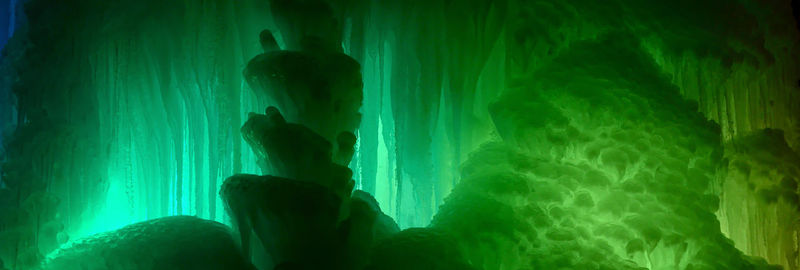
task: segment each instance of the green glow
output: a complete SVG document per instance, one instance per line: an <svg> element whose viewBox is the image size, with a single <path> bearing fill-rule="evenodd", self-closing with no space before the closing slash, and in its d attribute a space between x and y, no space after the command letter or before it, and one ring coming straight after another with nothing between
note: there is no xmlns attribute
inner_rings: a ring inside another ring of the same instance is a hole
<svg viewBox="0 0 800 270"><path fill-rule="evenodd" d="M464 262L481 269L769 269L766 263L799 269L796 218L798 213L797 182L800 178L796 150L800 145L800 92L798 86L800 39L787 1L589 1L520 0L430 1L295 1L262 0L102 1L29 0L27 26L21 29L5 50L0 106L1 119L19 117L0 126L4 133L0 190L0 258L7 269L32 269L42 257L68 241L167 216L185 215L235 225L220 194L224 179L237 174L272 174L243 138L241 128L252 112L263 114L268 106L279 106L288 122L302 124L331 141L341 123L292 112L282 100L248 84L243 73L252 59L264 53L259 35L265 28L273 32L276 45L285 50L322 52L329 40L360 64L363 89L357 151L349 165L357 188L372 194L382 210L403 229L423 227L390 237L375 255L393 263L391 254L450 252L443 242L455 245L454 265ZM408 244L431 244L417 250L399 250ZM344 67L321 69L323 75L338 74ZM328 10L339 24L325 20ZM331 9L302 7L314 3ZM318 36L309 42L302 35Z"/></svg>

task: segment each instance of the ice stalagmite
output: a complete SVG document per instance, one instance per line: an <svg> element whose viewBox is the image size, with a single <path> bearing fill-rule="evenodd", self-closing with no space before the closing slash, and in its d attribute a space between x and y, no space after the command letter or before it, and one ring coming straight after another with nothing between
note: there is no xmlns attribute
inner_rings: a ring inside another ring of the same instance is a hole
<svg viewBox="0 0 800 270"><path fill-rule="evenodd" d="M330 17L330 7L320 1L305 2L275 1L272 10L279 13L275 21L282 31L288 50L279 50L270 31L262 31L260 39L264 52L250 61L243 74L256 93L277 106L267 108L264 114L251 114L241 133L259 158L259 163L265 176L235 175L226 180L220 193L232 218L245 254L265 269L358 269L364 267L367 258L357 254L367 254L374 241L386 237L398 229L392 220L383 214L372 196L362 192L353 193L352 171L347 166L353 157L356 138L354 133L359 125L362 90L360 66L354 59L342 53L338 40L336 21Z"/></svg>
<svg viewBox="0 0 800 270"><path fill-rule="evenodd" d="M348 56L326 47L319 38L308 36L303 38L303 46L300 51L290 50L267 51L249 62L244 74L248 82L260 96L265 96L269 104L274 104L289 122L305 125L330 142L336 142L340 132L352 133L358 128L360 121L360 114L357 110L361 107L362 91L360 65Z"/></svg>

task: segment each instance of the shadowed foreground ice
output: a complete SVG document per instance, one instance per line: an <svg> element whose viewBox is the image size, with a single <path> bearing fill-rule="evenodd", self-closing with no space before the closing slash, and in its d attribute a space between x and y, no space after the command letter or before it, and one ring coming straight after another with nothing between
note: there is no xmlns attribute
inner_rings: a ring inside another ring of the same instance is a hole
<svg viewBox="0 0 800 270"><path fill-rule="evenodd" d="M62 270L151 269L155 270L160 269L216 269L249 270L255 269L240 253L228 227L220 223L188 216L175 216L156 219L130 225L115 231L99 234L80 240L75 241L58 250L47 259L43 268L50 270Z"/></svg>

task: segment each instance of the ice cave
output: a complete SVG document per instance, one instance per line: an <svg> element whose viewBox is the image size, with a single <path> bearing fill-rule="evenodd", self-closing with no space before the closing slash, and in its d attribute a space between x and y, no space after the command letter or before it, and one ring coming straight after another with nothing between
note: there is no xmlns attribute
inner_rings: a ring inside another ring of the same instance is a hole
<svg viewBox="0 0 800 270"><path fill-rule="evenodd" d="M424 270L800 270L800 0L0 0L0 270L297 270L320 269L347 270L417 269Z"/></svg>

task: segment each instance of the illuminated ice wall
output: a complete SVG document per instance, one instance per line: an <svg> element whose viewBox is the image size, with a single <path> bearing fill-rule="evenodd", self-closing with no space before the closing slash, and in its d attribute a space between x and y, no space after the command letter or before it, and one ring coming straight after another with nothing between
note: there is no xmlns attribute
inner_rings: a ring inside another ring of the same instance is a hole
<svg viewBox="0 0 800 270"><path fill-rule="evenodd" d="M342 51L361 63L363 97L356 152L350 165L357 188L373 194L383 210L403 228L429 226L457 233L470 262L485 269L546 269L550 266L670 269L746 269L762 263L738 253L763 257L770 263L798 270L798 150L800 146L800 39L789 0L625 1L477 0L473 1L263 0L225 1L208 0L144 1L116 0L27 0L24 20L4 51L0 114L4 131L0 188L0 259L8 269L28 269L61 244L75 238L158 217L184 214L229 223L219 193L222 180L237 173L262 173L240 130L250 112L262 113L270 103L247 85L243 72L249 60L262 52L258 33L271 29L280 48L297 48L298 32L340 36Z"/></svg>

